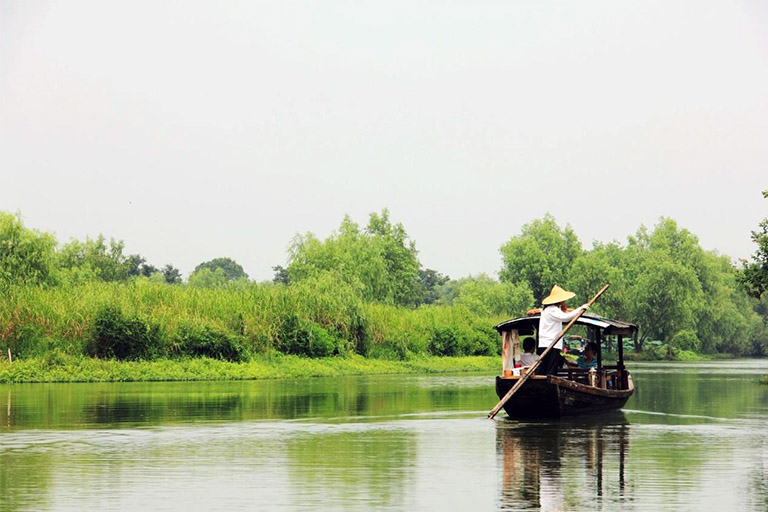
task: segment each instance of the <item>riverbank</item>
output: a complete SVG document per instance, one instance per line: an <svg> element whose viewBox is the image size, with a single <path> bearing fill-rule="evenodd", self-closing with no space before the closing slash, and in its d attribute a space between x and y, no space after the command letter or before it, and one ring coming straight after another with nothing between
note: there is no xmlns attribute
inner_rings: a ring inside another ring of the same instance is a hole
<svg viewBox="0 0 768 512"><path fill-rule="evenodd" d="M624 357L626 361L636 361L640 362L657 361L702 361L734 359L734 356L727 354L704 354L686 350L673 350L671 354L665 347L659 350L650 349L639 353L632 351L624 351ZM618 354L610 352L603 351L602 356L603 360L613 360L618 358Z"/></svg>
<svg viewBox="0 0 768 512"><path fill-rule="evenodd" d="M0 383L107 382L196 381L213 381L287 379L360 375L393 374L424 374L496 371L500 370L500 356L473 356L445 357L421 355L404 361L369 358L357 355L342 357L310 358L301 356L278 354L257 357L245 362L230 362L205 357L176 359L163 359L148 361L123 361L99 359L82 356L71 356L58 352L44 356L12 361L0 360ZM657 357L646 358L628 356L627 360L642 361L663 360ZM712 360L711 356L695 354L697 361ZM604 353L603 360L616 359L616 354ZM670 361L691 361L687 358L663 358ZM768 375L760 379L761 383L768 384Z"/></svg>
<svg viewBox="0 0 768 512"><path fill-rule="evenodd" d="M149 361L128 361L102 360L85 357L33 358L0 363L0 383L71 382L186 381L289 379L313 377L330 377L371 374L420 374L492 371L500 370L500 358L480 356L450 357L424 356L405 361L395 361L365 358L357 355L314 359L289 355L276 355L268 357L262 357L239 363L228 362L208 358L168 359Z"/></svg>

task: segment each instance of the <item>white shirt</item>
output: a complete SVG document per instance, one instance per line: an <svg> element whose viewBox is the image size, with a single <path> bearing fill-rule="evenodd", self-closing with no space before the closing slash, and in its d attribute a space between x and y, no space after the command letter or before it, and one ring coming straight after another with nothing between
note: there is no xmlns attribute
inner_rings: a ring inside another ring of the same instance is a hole
<svg viewBox="0 0 768 512"><path fill-rule="evenodd" d="M528 353L523 353L520 359L520 364L523 366L531 366L537 359L538 361L538 357L536 354Z"/></svg>
<svg viewBox="0 0 768 512"><path fill-rule="evenodd" d="M548 347L561 331L563 327L562 323L570 321L579 313L580 309L575 309L570 312L564 312L556 305L545 306L540 317L538 334L539 338L538 347ZM563 342L561 338L554 348L560 350L563 348Z"/></svg>

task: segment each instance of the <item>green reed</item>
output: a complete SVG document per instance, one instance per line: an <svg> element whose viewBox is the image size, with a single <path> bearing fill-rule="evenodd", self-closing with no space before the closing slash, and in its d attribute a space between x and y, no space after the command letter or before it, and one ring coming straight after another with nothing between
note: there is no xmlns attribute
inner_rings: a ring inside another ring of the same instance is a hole
<svg viewBox="0 0 768 512"><path fill-rule="evenodd" d="M237 283L227 287L207 289L162 284L140 279L129 283L90 283L77 286L7 288L0 296L0 353L9 348L16 359L92 355L102 359L113 357L144 360L208 356L224 359L242 360L282 353L314 357L363 355L378 359L407 360L424 355L492 355L498 353L498 336L491 327L503 318L481 317L460 306L428 306L412 309L363 301L354 289L337 281L316 280L289 286L249 283ZM114 352L99 350L99 343L109 342L120 336L123 344L132 345L131 334L140 331L146 348L133 357L120 357Z"/></svg>

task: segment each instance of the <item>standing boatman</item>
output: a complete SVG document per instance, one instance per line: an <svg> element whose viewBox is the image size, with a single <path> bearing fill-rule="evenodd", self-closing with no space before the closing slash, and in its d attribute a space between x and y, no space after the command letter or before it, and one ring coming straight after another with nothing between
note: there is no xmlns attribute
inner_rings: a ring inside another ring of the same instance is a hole
<svg viewBox="0 0 768 512"><path fill-rule="evenodd" d="M564 322L568 322L578 315L580 308L585 311L589 308L589 304L584 304L574 311L566 307L566 301L572 298L577 294L566 290L555 284L548 296L542 300L542 309L539 322L537 354L541 355L544 351L555 339L562 330ZM554 347L549 351L535 373L541 375L547 375L561 367L564 361L561 353L563 346L563 341L561 338Z"/></svg>

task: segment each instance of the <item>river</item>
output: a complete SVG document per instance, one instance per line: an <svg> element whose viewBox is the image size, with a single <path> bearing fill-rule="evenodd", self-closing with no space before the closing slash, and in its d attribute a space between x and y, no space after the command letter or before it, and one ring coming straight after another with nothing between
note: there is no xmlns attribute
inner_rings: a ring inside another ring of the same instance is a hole
<svg viewBox="0 0 768 512"><path fill-rule="evenodd" d="M484 417L496 402L491 375L382 376L284 381L0 385L0 511L135 510L437 510L768 510L768 386L756 384L757 376L768 373L766 359L697 363L636 363L630 366L637 389L622 413L558 421L512 421L502 413L492 422Z"/></svg>

